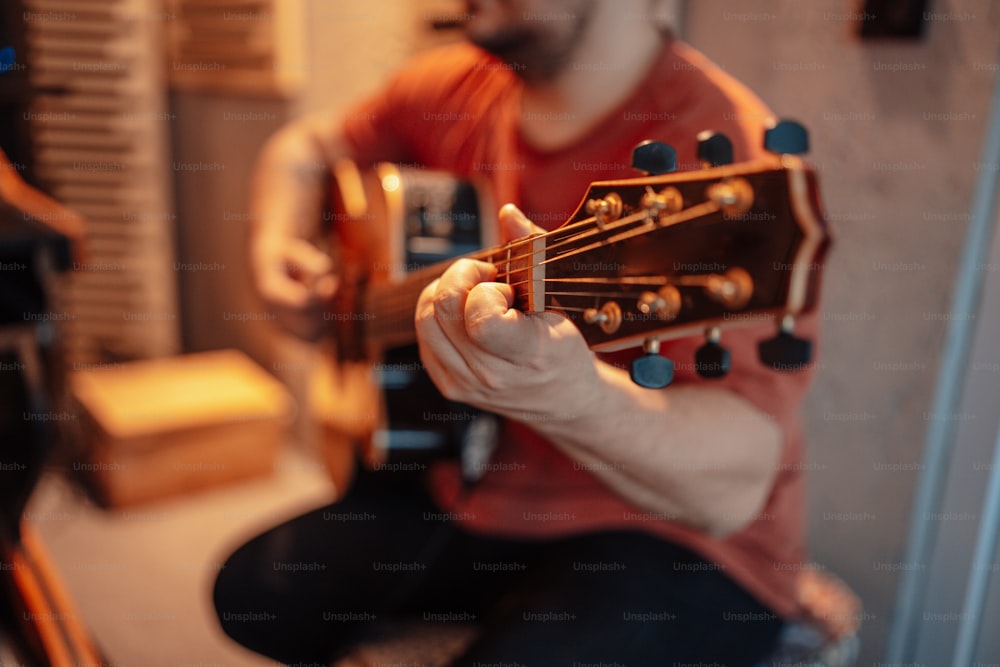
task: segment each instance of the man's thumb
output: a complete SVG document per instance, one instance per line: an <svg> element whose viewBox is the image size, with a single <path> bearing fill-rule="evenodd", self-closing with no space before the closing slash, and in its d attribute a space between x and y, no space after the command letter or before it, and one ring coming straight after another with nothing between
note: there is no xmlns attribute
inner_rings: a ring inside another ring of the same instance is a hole
<svg viewBox="0 0 1000 667"><path fill-rule="evenodd" d="M513 204L506 204L500 209L499 216L501 242L506 243L526 236L543 233L546 231L533 223Z"/></svg>

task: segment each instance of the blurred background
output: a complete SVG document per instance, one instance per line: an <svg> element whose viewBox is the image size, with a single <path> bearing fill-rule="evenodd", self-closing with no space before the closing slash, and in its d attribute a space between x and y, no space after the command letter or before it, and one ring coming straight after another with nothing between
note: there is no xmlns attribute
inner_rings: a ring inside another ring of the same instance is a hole
<svg viewBox="0 0 1000 667"><path fill-rule="evenodd" d="M209 604L210 584L226 554L251 533L334 496L300 403L316 352L278 333L250 291L245 254L248 191L253 160L263 141L285 122L309 111L337 111L378 85L408 54L454 37L462 3L435 0L5 0L0 37L3 147L20 175L87 219L87 255L57 281L51 314L70 373L113 368L130 361L226 349L241 350L269 377L252 379L270 392L273 375L300 404L280 413L296 434L262 455L264 469L241 471L224 485L113 509L99 508L56 473L45 476L23 515L42 538L85 623L113 662L122 665L266 664L220 636ZM1000 564L992 548L974 563L972 553L998 519L984 510L1000 411L1000 251L990 193L1000 175L999 156L985 151L1000 60L1000 2L993 0L862 1L836 0L677 0L671 14L677 33L757 92L779 114L807 126L834 244L825 272L819 372L807 401L810 547L816 564L843 579L863 601L861 664L949 664L962 627L1000 627ZM1000 662L1000 639L985 631L973 642L976 661ZM985 603L981 613L965 605L972 575ZM73 457L52 463L50 473L89 471Z"/></svg>

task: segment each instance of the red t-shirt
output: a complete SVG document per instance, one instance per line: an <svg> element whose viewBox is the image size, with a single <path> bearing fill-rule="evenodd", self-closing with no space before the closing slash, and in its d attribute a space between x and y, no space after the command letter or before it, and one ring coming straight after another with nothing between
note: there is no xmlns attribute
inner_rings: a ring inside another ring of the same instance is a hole
<svg viewBox="0 0 1000 667"><path fill-rule="evenodd" d="M737 163L760 156L764 126L772 114L753 94L692 48L676 41L667 44L642 84L615 110L574 144L556 151L539 151L523 141L519 129L521 81L502 63L469 44L457 44L420 55L399 71L384 89L346 114L342 129L357 161L364 166L381 161L416 164L490 182L498 203L513 201L538 225L552 230L573 213L591 181L636 176L630 165L632 147L646 139L663 141L677 149L681 170L698 168L695 136L703 129L721 130L732 140ZM778 473L765 507L740 532L716 540L683 524L658 517L628 503L586 470L524 425L508 422L491 470L469 493L463 491L456 463L443 464L432 470L432 491L444 508L468 518L466 528L494 534L534 538L605 529L642 529L683 544L714 563L771 609L785 617L796 614L794 580L804 558L803 501L800 426L797 411L811 372L777 373L759 363L755 343L776 333L774 325L729 330L722 341L732 352L733 365L728 377L711 383L738 393L775 419L784 431L785 441ZM693 372L694 351L704 340L692 338L664 343L660 351L677 363L674 385L706 382ZM809 338L815 335L815 318L806 317L796 330ZM613 363L623 363L638 351L602 356Z"/></svg>

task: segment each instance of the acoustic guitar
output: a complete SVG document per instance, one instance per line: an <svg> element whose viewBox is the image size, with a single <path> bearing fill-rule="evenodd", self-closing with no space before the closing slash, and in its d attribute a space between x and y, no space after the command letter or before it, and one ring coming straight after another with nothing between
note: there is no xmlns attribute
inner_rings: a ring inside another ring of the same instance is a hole
<svg viewBox="0 0 1000 667"><path fill-rule="evenodd" d="M457 254L496 265L498 279L514 287L517 308L525 313L551 311L569 318L595 352L641 346L644 352L631 363L631 376L640 386L665 387L672 378L672 362L659 354L659 341L701 334L707 336L694 361L700 375L719 378L729 371L729 355L720 340L722 330L774 320L777 336L760 344L760 360L780 371L795 371L810 361L810 342L794 336L794 318L816 308L823 258L830 241L821 208L814 169L792 153L805 147L805 134L799 125L785 121L771 131L772 144L791 144L791 150L742 164L719 164L717 145L729 141L719 134L702 137L704 170L668 173L676 158L668 146L647 142L636 149L633 162L648 173L642 177L593 182L565 223L556 230L476 252L462 252L484 235L473 185L385 164L365 173L348 161L336 167L331 231L340 286L328 313L333 341L331 369L322 372L312 412L322 420L329 467L350 468L350 453L360 446L368 466L394 471L422 468L419 457L448 451L461 453L466 477L472 482L491 449L496 427L493 415L444 400L424 372L415 351L414 309L422 288L442 274Z"/></svg>

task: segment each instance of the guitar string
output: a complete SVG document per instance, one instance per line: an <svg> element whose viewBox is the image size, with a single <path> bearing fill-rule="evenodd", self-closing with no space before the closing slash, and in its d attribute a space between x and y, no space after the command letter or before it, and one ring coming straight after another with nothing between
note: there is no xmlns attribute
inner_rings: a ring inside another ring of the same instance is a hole
<svg viewBox="0 0 1000 667"><path fill-rule="evenodd" d="M370 305L381 304L385 310L394 306L409 309L412 297L443 272L443 266L452 264L459 257L448 260L407 273L407 281L413 284L422 272L434 277L424 282L416 283L416 289L409 287L409 294L405 284L395 284L383 286L381 291L374 289L367 295L366 303ZM541 238L551 238L564 237L562 241L553 244L541 250L533 250L525 255L518 255L517 259L531 258L538 254L551 251L585 234L609 230L608 225L602 229L594 224L595 219L591 217L574 223L568 227L564 226L542 235ZM511 257L511 250L536 242L540 237L536 236L511 242L501 247L472 253L464 257L488 262L496 266L499 261L494 259L497 255ZM496 280L500 281L525 268L512 271L502 271L497 273ZM617 225L610 230L637 222L630 216L620 219L621 224ZM586 229L574 231L573 227L595 225ZM565 258L566 252L551 259ZM390 300L398 303L385 303Z"/></svg>
<svg viewBox="0 0 1000 667"><path fill-rule="evenodd" d="M561 291L556 292L546 290L546 296L565 296L588 297L604 297L629 298L641 296L644 292L603 292Z"/></svg>
<svg viewBox="0 0 1000 667"><path fill-rule="evenodd" d="M545 278L540 281L528 279L511 283L503 283L513 286L518 286L534 282L555 283L569 283L573 284L588 283L613 285L632 284L638 284L652 286L661 286L672 285L686 287L704 287L708 285L711 278L725 278L714 273L712 274L702 274L675 276L668 278L664 276L634 276L610 277L606 279L596 278ZM551 294L552 292L546 289L546 294Z"/></svg>
<svg viewBox="0 0 1000 667"><path fill-rule="evenodd" d="M367 305L381 305L383 310L399 311L398 320L412 312L412 297L425 287L421 284L416 289L390 285L382 286L382 290L371 292L366 300ZM577 240L582 237L590 238L596 234L615 231L619 228L633 225L645 218L645 213L638 213L619 219L615 225L595 226L575 232L562 227L549 233L555 236L566 235L566 239L558 243L565 245L570 239ZM512 242L500 248L471 254L467 257L480 257L488 261L496 255L509 254L509 250L538 241L539 236ZM554 244L542 250L533 250L526 255L521 255L517 258L529 257L549 251L559 244ZM500 271L496 277L498 280L528 269L518 269L513 271ZM439 265L433 265L408 274L411 280L421 272L429 272L433 269L437 269ZM568 251L547 260L552 261L572 256L575 251ZM594 224L594 217L579 221L571 226ZM543 263L530 265L533 268ZM439 271L434 271L435 275L440 275ZM392 313L389 318L396 319Z"/></svg>
<svg viewBox="0 0 1000 667"><path fill-rule="evenodd" d="M637 226L633 225L630 230L621 230L617 236L612 236L604 240L593 243L589 246L581 247L554 257L546 259L530 266L532 268L594 250L604 244L611 244L621 242L632 236L638 236L634 232L640 231L644 234L647 227L645 223ZM680 213L674 215L669 223L661 223L647 231L651 231L668 227L712 214L719 211L720 207L713 202L704 202L701 204L695 205ZM606 226L603 231L619 231ZM622 236L630 231L634 233L628 236ZM630 222L638 222L642 220L633 220ZM544 249L536 252L545 252Z"/></svg>
<svg viewBox="0 0 1000 667"><path fill-rule="evenodd" d="M624 227L633 227L632 231L644 229L645 225L646 212L641 212L619 219L618 224L601 227L592 227L574 234L562 242L563 246L571 240L575 242L607 232L613 233ZM566 259L601 246L593 244L589 246L562 253L522 268L498 272L495 278L498 282L517 273L522 273L552 262ZM702 217L718 211L719 207L712 202L704 202L669 217L675 218L667 224L661 223L658 228L669 226L683 222L687 219ZM398 285L385 287L392 290L387 296L395 301L400 301L402 306L409 310L410 300L405 288L401 291ZM471 257L480 256L486 258L490 258L506 249L537 241L538 237L514 242L498 250L476 253ZM543 253L549 253L553 246L549 246L541 250L533 250L526 256L532 256ZM369 303L376 300L381 301L384 308L389 309L391 304L385 304L385 297L378 299L375 293ZM618 238L611 237L600 243L613 243L622 240L620 233ZM506 283L514 286L528 283L533 281L527 280L522 282ZM594 220L591 218L580 222L584 224ZM636 228L635 223L644 223ZM701 212L702 207L710 210ZM561 229L553 232L566 231ZM425 267L429 269L437 267Z"/></svg>
<svg viewBox="0 0 1000 667"><path fill-rule="evenodd" d="M555 291L545 290L545 296L573 296L583 298L633 298L637 300L642 297L643 291L627 292L572 291ZM382 316L382 321L390 323L386 326L391 326L394 321L402 321L407 318L412 320L413 308L413 298L408 298L393 299L397 302L391 305L383 304L385 310L393 310L393 312ZM645 282L653 289L666 283L661 277L655 276ZM512 283L508 283L512 286L519 286L533 281L527 280ZM560 279L546 279L542 282L551 283L567 282ZM562 310L585 310L582 308L572 308L561 306Z"/></svg>
<svg viewBox="0 0 1000 667"><path fill-rule="evenodd" d="M619 242L641 230L648 225L646 212L637 212L601 227L591 226L576 233L563 227L548 233L555 236L562 232L568 234L564 240L540 250L532 250L526 255L520 255L518 259L544 253L548 254L551 249L589 239L604 233L618 234L586 247L573 249L522 268L498 272L497 280L528 271L545 264L575 256L605 244ZM412 299L425 287L421 284L418 289L400 289L399 285L383 286L389 293L371 293L366 301L368 305L382 306L382 310L395 311L383 315L383 322L389 321L388 327L394 322L412 321ZM665 224L661 221L657 229L674 225L698 217L703 217L719 210L719 206L709 200L669 216L670 220ZM540 240L538 236L512 242L500 248L472 254L467 257L482 257L491 263L494 256L514 248ZM594 218L588 218L572 225L593 225ZM507 284L515 286L534 281L526 280ZM603 294L595 292L589 295L598 298ZM436 269L436 264L425 270ZM414 277L414 271L409 276Z"/></svg>
<svg viewBox="0 0 1000 667"><path fill-rule="evenodd" d="M613 233L622 227L635 226L635 223L642 223L642 228L645 224L646 212L627 215L602 227L595 224L590 227L573 234L568 235L565 239L546 246L540 250L533 250L526 255L518 255L516 259L530 258L543 253L550 254L571 243L575 243L603 233ZM525 268L516 270L527 270L575 254L575 249L530 265ZM662 221L659 226L665 227L676 223L663 224ZM527 242L538 241L539 237L527 240ZM585 222L593 222L595 218L588 218Z"/></svg>
<svg viewBox="0 0 1000 667"><path fill-rule="evenodd" d="M577 247L570 251L543 260L525 267L498 273L498 278L507 277L514 273L527 271L543 265L562 260L593 250L607 244L617 243L628 238L621 235L633 232L645 230L648 223L643 220L646 213L642 213L620 219L624 224L612 226L608 225L589 232L582 232L574 237L572 241L577 242L592 237L603 232L619 232L617 236L613 236L584 247ZM720 207L713 202L707 201L670 216L672 220L667 223L661 223L652 229L660 229L712 214L719 211ZM530 252L531 255L548 252L550 248ZM630 226L632 230L620 230L620 228ZM635 226L636 222L643 223Z"/></svg>
<svg viewBox="0 0 1000 667"><path fill-rule="evenodd" d="M527 244L531 244L542 239L564 237L540 250L533 250L523 255L518 255L516 259L530 258L538 254L551 252L572 243L603 233L618 231L622 227L635 226L635 223L643 223L643 227L647 224L648 212L638 211L601 226L596 224L596 218L592 216L539 235L513 241L494 249L475 252L463 257L469 258L490 258L498 254L503 254ZM668 214L656 222L660 228L674 225L686 221L691 217L688 213L707 204L719 209L713 202L707 201L673 214ZM410 276L435 269L444 264L449 264L462 257L456 257L409 273ZM569 256L564 254L554 257L551 261ZM538 266L550 260L543 261L529 266ZM577 230L581 225L585 228Z"/></svg>
<svg viewBox="0 0 1000 667"><path fill-rule="evenodd" d="M540 236L553 240L553 243L540 250L531 250L525 255L520 255L518 259L528 258L532 262L535 255L543 253L549 254L570 243L575 243L609 232L613 233L622 227L632 225L648 217L648 213L644 211L619 219L616 224L600 226L595 224L595 217L586 218L570 225L558 228ZM374 293L367 294L365 300L366 305L376 305L379 301L387 310L392 306L408 315L411 311L412 297L425 287L419 284L417 290L395 287L389 295ZM553 256L548 256L540 262L530 264L529 268L510 269L510 261L507 262L508 269L497 273L496 279L507 278L509 284L516 286L530 281L510 283L508 278L516 273L527 271L541 265L565 259L591 250L600 245L592 244L588 247L580 248ZM510 258L511 251L540 240L537 236L511 242L500 248L471 254L465 257L487 261L496 265L495 255L504 253ZM714 203L708 201L667 217L671 219L666 225L661 217L659 221L661 226L669 226L691 218L692 211ZM443 272L438 266L426 267L429 273L434 269L433 275L440 276ZM589 228L577 232L573 228L586 224ZM384 303L391 299L394 304ZM454 261L460 258L452 258L449 263ZM718 210L718 206L714 204L714 210Z"/></svg>

